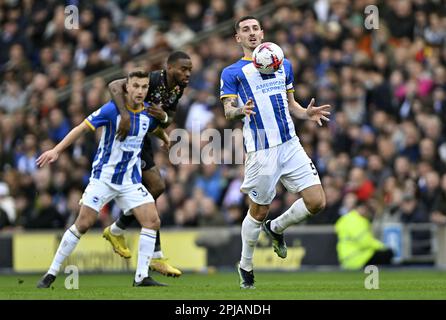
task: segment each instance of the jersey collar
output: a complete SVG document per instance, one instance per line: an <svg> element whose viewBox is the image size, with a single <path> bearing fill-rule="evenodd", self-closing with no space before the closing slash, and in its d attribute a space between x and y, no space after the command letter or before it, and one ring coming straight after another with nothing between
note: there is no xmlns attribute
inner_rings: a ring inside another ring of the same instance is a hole
<svg viewBox="0 0 446 320"><path fill-rule="evenodd" d="M127 110L133 113L139 113L143 111L145 109L144 104L141 107L141 108L134 110L128 105L126 105Z"/></svg>

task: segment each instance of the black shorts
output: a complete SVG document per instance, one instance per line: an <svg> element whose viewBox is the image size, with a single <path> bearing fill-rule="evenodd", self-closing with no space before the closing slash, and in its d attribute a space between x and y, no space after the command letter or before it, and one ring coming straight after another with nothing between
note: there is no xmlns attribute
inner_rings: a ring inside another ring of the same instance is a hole
<svg viewBox="0 0 446 320"><path fill-rule="evenodd" d="M144 142L141 154L141 169L142 171L149 170L155 166L153 155L152 144L151 146L150 140L146 139Z"/></svg>

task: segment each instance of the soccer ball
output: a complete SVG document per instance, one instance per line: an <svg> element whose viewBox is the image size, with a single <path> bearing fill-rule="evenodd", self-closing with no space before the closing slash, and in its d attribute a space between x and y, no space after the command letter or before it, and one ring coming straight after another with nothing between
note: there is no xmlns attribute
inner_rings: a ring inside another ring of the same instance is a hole
<svg viewBox="0 0 446 320"><path fill-rule="evenodd" d="M274 43L270 42L265 42L256 47L253 53L253 63L260 73L265 74L272 74L278 70L281 66L283 62L284 56L282 49Z"/></svg>

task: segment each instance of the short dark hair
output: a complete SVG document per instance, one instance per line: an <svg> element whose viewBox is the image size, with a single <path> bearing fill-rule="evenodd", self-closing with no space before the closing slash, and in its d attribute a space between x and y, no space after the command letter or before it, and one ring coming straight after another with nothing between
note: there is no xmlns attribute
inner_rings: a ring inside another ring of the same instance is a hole
<svg viewBox="0 0 446 320"><path fill-rule="evenodd" d="M145 71L140 69L136 69L129 72L127 76L127 81L128 83L129 79L134 77L141 78L148 78L149 76L148 72Z"/></svg>
<svg viewBox="0 0 446 320"><path fill-rule="evenodd" d="M182 59L191 59L189 55L186 53L182 51L175 51L169 55L167 60L167 64L171 64L176 62L177 60Z"/></svg>
<svg viewBox="0 0 446 320"><path fill-rule="evenodd" d="M236 34L240 28L240 23L246 20L250 20L252 19L257 20L259 24L261 29L263 29L262 25L259 19L253 16L249 15L245 16L243 16L237 20L234 26L234 30Z"/></svg>

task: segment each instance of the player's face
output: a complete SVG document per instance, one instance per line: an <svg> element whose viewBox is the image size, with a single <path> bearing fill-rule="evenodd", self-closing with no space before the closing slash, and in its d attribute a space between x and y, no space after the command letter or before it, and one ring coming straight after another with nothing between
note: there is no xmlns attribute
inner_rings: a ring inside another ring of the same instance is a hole
<svg viewBox="0 0 446 320"><path fill-rule="evenodd" d="M142 104L147 94L149 86L149 79L147 78L143 78L133 77L128 80L127 87L127 93L131 101L135 104Z"/></svg>
<svg viewBox="0 0 446 320"><path fill-rule="evenodd" d="M262 30L258 21L254 19L249 19L243 21L239 23L239 27L240 27L235 36L237 42L241 44L241 46L252 51L262 42L264 35Z"/></svg>
<svg viewBox="0 0 446 320"><path fill-rule="evenodd" d="M169 64L167 70L170 74L171 72L172 77L174 80L176 85L178 85L182 87L186 87L188 85L191 74L192 68L192 63L190 59L179 59L173 63L170 66Z"/></svg>

